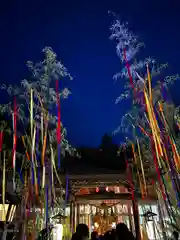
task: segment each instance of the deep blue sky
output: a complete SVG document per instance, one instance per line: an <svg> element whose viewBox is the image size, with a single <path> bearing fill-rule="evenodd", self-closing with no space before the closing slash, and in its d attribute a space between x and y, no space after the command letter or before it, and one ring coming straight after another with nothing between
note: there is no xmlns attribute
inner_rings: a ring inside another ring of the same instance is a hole
<svg viewBox="0 0 180 240"><path fill-rule="evenodd" d="M102 135L106 132L111 133L118 125L122 116L129 106L128 102L124 102L118 106L114 105L114 101L118 96L122 90L122 82L113 85L112 75L120 70L120 62L116 55L115 43L109 40L109 27L112 22L112 18L108 16L108 9L115 12L121 17L122 21L129 22L129 26L135 34L139 35L140 39L145 42L146 48L143 54L153 56L162 63L169 62L171 73L180 73L180 63L179 59L180 53L180 2L177 0L128 0L124 1L116 0L82 0L78 1L74 0L55 1L43 0L31 0L31 1L19 0L15 1L5 1L6 6L1 5L0 14L0 28L1 32L0 43L1 48L0 57L1 83L17 83L27 75L25 64L27 60L37 61L42 59L41 49L45 46L51 46L66 66L74 78L72 82L67 81L67 85L73 93L70 98L62 103L62 119L68 131L68 138L71 143L76 146L82 145L97 146L100 142ZM176 88L172 92L178 102L178 89L179 84L176 84ZM121 141L123 136L119 135L116 140Z"/></svg>

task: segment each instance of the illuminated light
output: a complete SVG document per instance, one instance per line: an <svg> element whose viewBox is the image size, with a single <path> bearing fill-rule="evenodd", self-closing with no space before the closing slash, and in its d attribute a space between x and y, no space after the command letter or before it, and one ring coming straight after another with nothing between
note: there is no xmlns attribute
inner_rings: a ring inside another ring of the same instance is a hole
<svg viewBox="0 0 180 240"><path fill-rule="evenodd" d="M114 191L117 195L117 193L120 193L120 187L116 186L114 187Z"/></svg>
<svg viewBox="0 0 180 240"><path fill-rule="evenodd" d="M91 210L93 215L97 214L96 213L96 207L94 206L93 205Z"/></svg>
<svg viewBox="0 0 180 240"><path fill-rule="evenodd" d="M116 222L112 222L112 228L115 229L116 229Z"/></svg>
<svg viewBox="0 0 180 240"><path fill-rule="evenodd" d="M14 213L15 215L16 205L2 204L0 204L0 221L4 221L11 222L13 221ZM9 211L9 215L8 213Z"/></svg>
<svg viewBox="0 0 180 240"><path fill-rule="evenodd" d="M126 214L128 213L128 206L126 205L117 204L116 207L116 209L118 214L123 214L121 213Z"/></svg>
<svg viewBox="0 0 180 240"><path fill-rule="evenodd" d="M95 229L96 228L100 227L99 226L99 225L96 221L94 224Z"/></svg>
<svg viewBox="0 0 180 240"><path fill-rule="evenodd" d="M96 192L99 192L99 188L97 186L96 188Z"/></svg>
<svg viewBox="0 0 180 240"><path fill-rule="evenodd" d="M108 185L106 188L107 193L109 190Z"/></svg>
<svg viewBox="0 0 180 240"><path fill-rule="evenodd" d="M65 216L70 216L70 207L66 207L65 210Z"/></svg>
<svg viewBox="0 0 180 240"><path fill-rule="evenodd" d="M0 221L6 221L7 211L8 213L9 204L0 204Z"/></svg>
<svg viewBox="0 0 180 240"><path fill-rule="evenodd" d="M63 225L61 224L56 224L53 229L52 231L53 233L53 240L62 240L63 236Z"/></svg>
<svg viewBox="0 0 180 240"><path fill-rule="evenodd" d="M147 222L146 225L148 238L151 239L155 239L157 235L158 234L156 228L155 230L153 224L155 223L151 222Z"/></svg>
<svg viewBox="0 0 180 240"><path fill-rule="evenodd" d="M14 205L12 205L10 211L8 219L8 222L12 222L13 221L14 213L15 215L16 206Z"/></svg>

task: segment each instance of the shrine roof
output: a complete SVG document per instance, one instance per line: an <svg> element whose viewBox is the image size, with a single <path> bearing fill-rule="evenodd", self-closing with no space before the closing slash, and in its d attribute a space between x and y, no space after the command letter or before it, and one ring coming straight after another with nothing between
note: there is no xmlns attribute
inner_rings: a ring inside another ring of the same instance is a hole
<svg viewBox="0 0 180 240"><path fill-rule="evenodd" d="M83 175L86 174L84 175L91 174L89 175L104 174L121 174L125 172L119 169L110 169L101 167L100 169L100 167L85 165L80 166L76 165L78 166L69 167L68 169L68 173L71 174L79 174Z"/></svg>

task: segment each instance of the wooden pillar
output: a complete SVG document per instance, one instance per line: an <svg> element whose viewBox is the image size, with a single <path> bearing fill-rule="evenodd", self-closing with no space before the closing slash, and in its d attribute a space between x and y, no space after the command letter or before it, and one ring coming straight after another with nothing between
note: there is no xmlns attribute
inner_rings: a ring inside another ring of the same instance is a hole
<svg viewBox="0 0 180 240"><path fill-rule="evenodd" d="M75 212L75 202L73 201L71 201L70 206L70 220L71 232L74 233L75 231L76 226L75 225L75 217L76 219Z"/></svg>
<svg viewBox="0 0 180 240"><path fill-rule="evenodd" d="M77 226L80 222L80 204L78 202L76 206L77 208L77 212L76 210L77 215L76 220L77 218Z"/></svg>
<svg viewBox="0 0 180 240"><path fill-rule="evenodd" d="M132 200L132 204L133 210L134 221L136 236L136 240L141 240L140 226L139 217L138 205L136 200L134 200L136 199Z"/></svg>

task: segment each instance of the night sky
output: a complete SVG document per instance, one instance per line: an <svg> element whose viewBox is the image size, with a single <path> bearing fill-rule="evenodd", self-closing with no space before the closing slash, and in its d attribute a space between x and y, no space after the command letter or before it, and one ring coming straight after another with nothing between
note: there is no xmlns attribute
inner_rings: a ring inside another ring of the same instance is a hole
<svg viewBox="0 0 180 240"><path fill-rule="evenodd" d="M129 22L129 26L133 31L145 43L146 47L143 51L142 56L153 56L161 63L169 62L169 74L173 74L180 73L180 4L179 0L128 0L124 1L116 0L81 0L47 1L34 0L28 1L17 0L15 1L4 1L0 8L0 27L1 33L0 42L1 50L0 55L1 83L18 83L27 76L27 70L25 64L27 60L31 60L35 62L43 58L41 51L45 46L51 46L57 54L74 78L74 81L67 81L67 87L69 87L72 93L68 100L64 100L62 104L62 120L68 131L68 139L73 146L98 146L105 132L110 133L119 125L121 117L131 105L129 101L125 101L118 105L114 104L115 99L119 96L123 89L123 83L119 80L115 85L112 76L121 69L120 61L116 55L115 42L109 40L109 28L113 20L108 14L109 10L116 12L122 21ZM171 91L176 104L180 104L179 89L180 84L177 82ZM119 143L122 141L124 136L120 135L116 137L115 141ZM1 102L9 101L1 96Z"/></svg>

